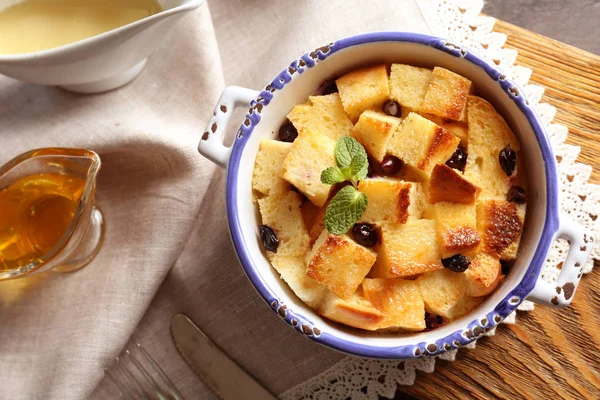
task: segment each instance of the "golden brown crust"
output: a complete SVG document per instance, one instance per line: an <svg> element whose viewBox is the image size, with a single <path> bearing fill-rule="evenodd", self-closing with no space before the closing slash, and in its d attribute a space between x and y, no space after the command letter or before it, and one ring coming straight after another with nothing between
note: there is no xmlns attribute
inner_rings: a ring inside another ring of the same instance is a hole
<svg viewBox="0 0 600 400"><path fill-rule="evenodd" d="M394 263L390 263L390 274L395 277L408 277L427 272L438 270L443 268L442 262L428 262L424 263L414 262L408 262L401 265Z"/></svg>
<svg viewBox="0 0 600 400"><path fill-rule="evenodd" d="M356 293L347 299L341 299L330 292L322 306L319 309L319 313L327 318L340 323L350 326L367 330L376 330L381 322L384 318L384 314L376 308L368 301Z"/></svg>
<svg viewBox="0 0 600 400"><path fill-rule="evenodd" d="M406 223L409 216L409 207L411 203L411 185L404 185L400 190L398 197L397 217L396 221L402 224Z"/></svg>
<svg viewBox="0 0 600 400"><path fill-rule="evenodd" d="M436 164L433 169L430 182L429 191L429 200L430 204L444 201L465 204L473 204L477 199L481 189L464 178L460 173L444 164Z"/></svg>
<svg viewBox="0 0 600 400"><path fill-rule="evenodd" d="M417 167L421 170L425 170L430 163L434 156L442 152L449 147L456 148L460 140L450 132L441 126L437 126L437 127L431 139L425 155L418 164Z"/></svg>
<svg viewBox="0 0 600 400"><path fill-rule="evenodd" d="M465 79L463 80L456 80L456 90L457 88L456 96L452 97L447 109L445 111L445 117L455 120L461 120L462 116L464 119L463 112L466 107L466 103L469 90L470 90L471 82Z"/></svg>
<svg viewBox="0 0 600 400"><path fill-rule="evenodd" d="M514 242L519 240L523 227L523 222L520 217L517 205L511 202L495 200L490 200L479 205L478 210L478 219L479 229L483 238L483 252L499 256Z"/></svg>
<svg viewBox="0 0 600 400"><path fill-rule="evenodd" d="M442 233L442 244L445 251L459 253L472 249L478 246L481 240L478 231L468 226L461 226Z"/></svg>
<svg viewBox="0 0 600 400"><path fill-rule="evenodd" d="M334 251L342 249L349 246L348 242L342 239L342 237L337 235L329 235L325 240L319 251L312 259L307 269L307 275L312 278L320 281L324 278L320 272L322 270L321 266L324 262L324 258L328 255L333 253Z"/></svg>

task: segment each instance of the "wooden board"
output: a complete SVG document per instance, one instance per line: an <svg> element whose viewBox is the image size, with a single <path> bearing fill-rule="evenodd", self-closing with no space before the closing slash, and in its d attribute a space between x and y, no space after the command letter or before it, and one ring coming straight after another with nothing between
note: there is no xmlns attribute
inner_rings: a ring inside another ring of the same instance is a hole
<svg viewBox="0 0 600 400"><path fill-rule="evenodd" d="M593 272L583 277L571 307L559 310L537 305L533 312L518 314L518 325L500 325L495 336L479 340L475 350L460 350L455 362L437 361L435 373L430 374L419 372L414 387L399 387L398 399L406 398L406 394L425 399L435 398L486 399L497 398L522 399L600 399L600 268L596 267ZM546 87L542 101L557 107L556 122L568 126L570 133L567 142L581 146L580 161L595 167L591 182L600 183L600 57L498 20L494 31L508 34L507 47L518 50L517 63L533 70L531 82Z"/></svg>

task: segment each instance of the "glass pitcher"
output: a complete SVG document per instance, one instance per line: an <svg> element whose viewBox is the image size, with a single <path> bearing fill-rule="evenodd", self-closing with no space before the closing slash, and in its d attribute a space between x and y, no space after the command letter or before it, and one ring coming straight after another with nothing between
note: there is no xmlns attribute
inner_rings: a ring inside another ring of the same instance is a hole
<svg viewBox="0 0 600 400"><path fill-rule="evenodd" d="M104 222L102 214L95 204L96 178L101 166L100 158L95 152L87 150L62 148L43 148L27 152L13 159L0 168L0 280L17 278L50 270L65 272L77 270L88 264L98 252L102 243L104 234Z"/></svg>

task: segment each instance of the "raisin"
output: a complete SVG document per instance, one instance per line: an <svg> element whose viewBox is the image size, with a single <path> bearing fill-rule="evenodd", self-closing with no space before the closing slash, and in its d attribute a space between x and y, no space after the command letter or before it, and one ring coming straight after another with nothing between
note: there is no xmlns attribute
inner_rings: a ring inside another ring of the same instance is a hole
<svg viewBox="0 0 600 400"><path fill-rule="evenodd" d="M388 175L394 175L399 172L404 163L403 161L396 157L391 155L387 155L382 161L380 165L383 174Z"/></svg>
<svg viewBox="0 0 600 400"><path fill-rule="evenodd" d="M510 144L509 144L499 152L499 162L502 169L507 176L511 176L515 169L517 161L517 155L515 151L510 147Z"/></svg>
<svg viewBox="0 0 600 400"><path fill-rule="evenodd" d="M468 258L460 254L455 255L441 260L444 267L452 271L457 272L463 272L467 270L470 264Z"/></svg>
<svg viewBox="0 0 600 400"><path fill-rule="evenodd" d="M288 142L290 143L294 141L298 135L298 131L297 130L291 122L287 122L280 127L279 132L279 140L283 142Z"/></svg>
<svg viewBox="0 0 600 400"><path fill-rule="evenodd" d="M507 195L507 199L509 202L513 202L519 204L525 204L526 202L525 191L522 187L518 186L512 186Z"/></svg>
<svg viewBox="0 0 600 400"><path fill-rule="evenodd" d="M352 235L355 241L359 244L366 247L373 247L378 241L378 234L376 229L373 225L367 224L355 224L352 229Z"/></svg>
<svg viewBox="0 0 600 400"><path fill-rule="evenodd" d="M266 225L260 225L259 227L260 235L263 245L266 250L272 252L276 254L279 243L279 241L275 232L273 229Z"/></svg>
<svg viewBox="0 0 600 400"><path fill-rule="evenodd" d="M449 167L458 170L462 172L465 168L468 156L465 148L459 145L451 157L445 164Z"/></svg>
<svg viewBox="0 0 600 400"><path fill-rule="evenodd" d="M399 117L401 116L401 112L402 110L400 104L393 100L388 100L383 103L382 110L385 114L395 117Z"/></svg>

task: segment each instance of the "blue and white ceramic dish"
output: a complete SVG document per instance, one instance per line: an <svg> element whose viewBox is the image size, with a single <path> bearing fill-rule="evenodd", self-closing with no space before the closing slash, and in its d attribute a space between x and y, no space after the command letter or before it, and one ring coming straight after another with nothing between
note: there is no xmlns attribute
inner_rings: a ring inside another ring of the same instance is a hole
<svg viewBox="0 0 600 400"><path fill-rule="evenodd" d="M199 152L228 171L226 189L228 220L233 244L242 265L251 282L270 307L294 329L319 343L347 353L371 358L404 359L436 354L468 344L498 324L525 299L557 307L569 305L581 276L581 269L590 255L593 239L582 227L559 214L556 163L544 126L518 86L492 63L464 48L439 38L412 33L382 32L355 36L332 42L296 59L259 92L233 86L225 89L200 142ZM264 138L273 138L289 112L296 104L303 103L319 86L322 81L364 65L395 62L430 67L439 66L455 71L471 80L478 94L490 101L504 117L520 140L529 174L529 198L527 216L518 259L501 286L472 312L433 331L416 333L384 334L351 329L322 318L293 294L263 254L258 233L260 218L252 199L251 179L259 141ZM551 284L541 279L541 271L551 245L558 236L570 240L571 246L557 281ZM250 106L231 147L224 146L222 140L233 110L236 106Z"/></svg>

